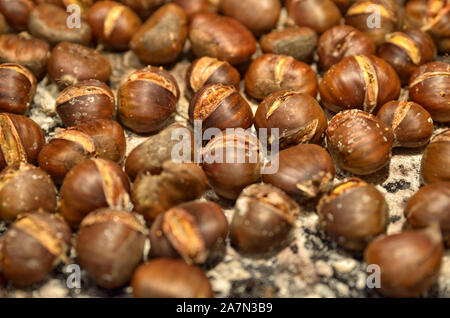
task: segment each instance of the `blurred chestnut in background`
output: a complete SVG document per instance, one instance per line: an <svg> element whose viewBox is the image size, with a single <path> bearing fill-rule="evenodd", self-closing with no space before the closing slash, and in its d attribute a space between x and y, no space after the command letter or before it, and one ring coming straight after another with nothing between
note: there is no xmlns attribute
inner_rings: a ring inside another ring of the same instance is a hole
<svg viewBox="0 0 450 318"><path fill-rule="evenodd" d="M13 27L16 31L23 31L27 29L28 23L28 19L31 12L35 5L32 0L0 0L0 11L6 19L9 25Z"/></svg>
<svg viewBox="0 0 450 318"><path fill-rule="evenodd" d="M359 55L373 55L376 51L376 46L366 34L353 27L345 25L340 25L332 28L323 33L319 38L317 51L319 56L319 60L321 67L325 70L329 69L332 66L347 57Z"/></svg>
<svg viewBox="0 0 450 318"><path fill-rule="evenodd" d="M393 130L394 140L393 147L406 147L411 148L423 146L428 143L433 133L434 128L433 121L429 113L421 106L413 102L401 101L392 101L385 104L378 112L377 117Z"/></svg>
<svg viewBox="0 0 450 318"><path fill-rule="evenodd" d="M345 14L348 9L356 0L332 0L339 9L344 16Z"/></svg>
<svg viewBox="0 0 450 318"><path fill-rule="evenodd" d="M321 198L317 206L317 212L319 216L319 225L327 234L341 246L346 249L362 251L365 247L373 238L386 231L389 221L388 206L382 194L372 185L358 178L350 178L336 186Z"/></svg>
<svg viewBox="0 0 450 318"><path fill-rule="evenodd" d="M187 18L183 10L175 4L169 3L157 10L137 31L133 36L130 45L131 48L141 61L147 64L167 64L175 61L183 49L187 37L188 31Z"/></svg>
<svg viewBox="0 0 450 318"><path fill-rule="evenodd" d="M426 183L446 182L450 180L450 129L446 129L432 138L423 155L421 163L421 172L422 180Z"/></svg>
<svg viewBox="0 0 450 318"><path fill-rule="evenodd" d="M248 253L263 253L273 251L285 246L288 242L291 231L294 227L296 218L300 212L298 204L285 193L279 189L270 185L264 184L255 184L249 186L242 191L237 200L235 206L232 221L230 226L232 243L241 251Z"/></svg>
<svg viewBox="0 0 450 318"><path fill-rule="evenodd" d="M342 16L338 8L333 1L329 0L286 0L286 6L289 17L293 19L296 24L300 26L310 27L320 34L332 27L339 24Z"/></svg>
<svg viewBox="0 0 450 318"><path fill-rule="evenodd" d="M120 0L120 2L131 8L134 12L138 14L142 20L146 20L156 9L164 4L165 0ZM184 1L188 1L186 0L181 0Z"/></svg>
<svg viewBox="0 0 450 318"><path fill-rule="evenodd" d="M385 61L373 55L359 55L345 58L340 62L331 67L324 75L319 85L320 94L323 105L331 111L336 113L343 110L357 108L369 113L376 113L382 105L389 101L397 99L400 95L401 83L394 69Z"/></svg>
<svg viewBox="0 0 450 318"><path fill-rule="evenodd" d="M28 68L16 63L5 63L0 65L0 112L4 112L20 114L24 114L29 108L33 101L34 96L36 92L37 80L35 76Z"/></svg>
<svg viewBox="0 0 450 318"><path fill-rule="evenodd" d="M172 2L176 4L182 8L185 12L188 18L191 19L196 14L200 12L212 12L214 13L218 11L218 7L220 0L172 0Z"/></svg>
<svg viewBox="0 0 450 318"><path fill-rule="evenodd" d="M200 12L194 16L191 22L189 32L189 37L191 44L191 48L194 54L198 57L207 56L230 62L232 64L238 64L249 60L256 50L256 40L250 31L239 22L234 19L216 14L207 12Z"/></svg>
<svg viewBox="0 0 450 318"><path fill-rule="evenodd" d="M8 32L9 31L9 27L7 23L5 18L1 12L0 13L0 35Z"/></svg>
<svg viewBox="0 0 450 318"><path fill-rule="evenodd" d="M175 78L168 72L161 68L148 66L129 75L127 79L121 86L118 93L118 113L121 123L128 128L138 133L147 133L156 131L164 127L168 119L176 109L176 105L180 94L179 88Z"/></svg>
<svg viewBox="0 0 450 318"><path fill-rule="evenodd" d="M411 76L409 84L409 91L411 99L425 108L431 115L434 121L447 123L450 122L450 64L443 62L430 62L419 67Z"/></svg>
<svg viewBox="0 0 450 318"><path fill-rule="evenodd" d="M279 142L280 148L286 148L301 143L318 143L322 140L323 134L327 126L327 117L317 101L311 96L293 91L279 91L271 94L265 98L259 106L255 114L255 128L258 133L260 128L267 128L267 134L269 138L269 143L273 142L270 132L272 128L279 128Z"/></svg>
<svg viewBox="0 0 450 318"><path fill-rule="evenodd" d="M272 54L265 54L253 61L250 66L245 76L245 87L248 94L254 98L259 100L263 99L271 93L283 90L293 90L310 95L315 98L317 94L317 88L318 84L316 75L308 64L298 61L289 56Z"/></svg>

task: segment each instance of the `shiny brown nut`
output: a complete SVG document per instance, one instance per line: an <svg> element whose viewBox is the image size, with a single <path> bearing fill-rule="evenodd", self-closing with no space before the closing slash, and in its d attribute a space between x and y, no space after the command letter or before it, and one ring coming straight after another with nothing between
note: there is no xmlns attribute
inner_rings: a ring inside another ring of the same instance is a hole
<svg viewBox="0 0 450 318"><path fill-rule="evenodd" d="M140 265L136 270L131 281L131 286L133 290L133 297L140 298L210 298L214 297L211 285L209 279L201 269L195 266L187 264L180 260L165 258L159 258Z"/></svg>
<svg viewBox="0 0 450 318"><path fill-rule="evenodd" d="M129 75L127 79L121 86L118 93L118 116L122 124L128 128L138 133L147 133L157 131L165 126L169 118L176 109L176 105L180 94L179 88L175 78L167 71L161 68L148 66Z"/></svg>
<svg viewBox="0 0 450 318"><path fill-rule="evenodd" d="M270 53L291 56L297 60L302 61L309 61L316 47L318 38L317 34L313 29L306 27L292 27L281 30L276 30L261 37L260 44L264 53Z"/></svg>
<svg viewBox="0 0 450 318"><path fill-rule="evenodd" d="M228 231L228 223L223 211L220 206L212 202L191 201L174 207L159 215L151 226L149 235L150 239L151 249L150 253L152 257L162 257L181 258L188 264L200 264L205 263L209 256L219 249L224 246Z"/></svg>
<svg viewBox="0 0 450 318"><path fill-rule="evenodd" d="M331 187L335 174L335 169L333 161L327 151L318 145L310 144L302 144L280 151L278 159L279 163L278 171L272 174L263 174L263 181L281 189L295 200L299 201L303 201L317 197L321 193L326 191Z"/></svg>
<svg viewBox="0 0 450 318"><path fill-rule="evenodd" d="M130 40L140 27L142 23L138 15L127 6L115 1L97 1L87 12L87 21L92 29L93 34L99 43L100 43L111 49L120 51L128 49Z"/></svg>
<svg viewBox="0 0 450 318"><path fill-rule="evenodd" d="M324 132L327 127L327 117L317 101L312 96L294 91L279 91L271 94L265 98L259 106L255 114L255 128L259 134L260 128L266 128L270 144L274 141L271 138L271 129L279 128L279 144L280 148L285 148L302 143L319 143L322 139Z"/></svg>
<svg viewBox="0 0 450 318"><path fill-rule="evenodd" d="M230 234L233 245L241 251L248 253L262 253L271 252L285 246L289 239L290 234L294 226L296 217L300 213L300 209L297 203L281 190L270 185L264 184L254 184L244 189L237 199L230 228L231 232Z"/></svg>
<svg viewBox="0 0 450 318"><path fill-rule="evenodd" d="M199 198L207 190L207 179L202 169L193 163L175 163L171 161L166 161L162 167L162 171L158 174L151 175L150 173L140 173L134 181L131 195L135 211L143 215L146 220L153 221L158 215L179 204Z"/></svg>
<svg viewBox="0 0 450 318"><path fill-rule="evenodd" d="M222 130L229 128L241 128L246 129L253 125L253 113L251 108L247 101L240 95L238 90L233 86L225 84L210 84L200 89L192 98L189 107L189 119L194 125L196 121L201 121L202 129L215 128Z"/></svg>
<svg viewBox="0 0 450 318"><path fill-rule="evenodd" d="M87 160L76 166L67 173L60 190L60 199L58 207L58 211L72 227L76 228L87 214L96 209L107 207L115 209L129 209L130 201L129 195L130 191L130 186L128 178L119 165L112 161L98 158Z"/></svg>
<svg viewBox="0 0 450 318"><path fill-rule="evenodd" d="M376 113L382 105L389 101L397 99L400 94L400 90L401 86L399 78L391 66L383 60L374 56L359 55L345 58L340 62L331 67L324 75L319 85L320 94L323 105L331 111L336 113L343 110L357 108L369 113Z"/></svg>
<svg viewBox="0 0 450 318"><path fill-rule="evenodd" d="M3 202L0 206L0 219L9 222L15 221L16 217L24 213L36 211L40 209L47 212L53 213L56 208L56 189L50 177L43 170L28 163L21 162L10 166L4 169L0 174L0 202Z"/></svg>
<svg viewBox="0 0 450 318"><path fill-rule="evenodd" d="M193 53L198 57L208 56L227 61L232 64L238 64L249 60L256 50L256 41L253 35L247 28L237 21L231 18L222 16L213 13L201 12L194 16L190 24L189 37L191 44Z"/></svg>
<svg viewBox="0 0 450 318"><path fill-rule="evenodd" d="M25 33L18 34L4 34L0 36L0 63L18 63L30 69L35 74L38 79L42 79L46 73L47 65L50 55L50 47L45 41L35 38L30 35Z"/></svg>
<svg viewBox="0 0 450 318"><path fill-rule="evenodd" d="M63 9L53 4L40 4L34 8L30 15L28 22L28 29L33 36L40 38L53 45L54 45L60 42L73 42L88 45L91 41L91 30L88 24L81 18L78 27L70 27L68 21L71 15Z"/></svg>
<svg viewBox="0 0 450 318"><path fill-rule="evenodd" d="M218 5L220 1L221 0L172 0L172 2L176 4L182 8L185 12L190 21L194 15L200 12L212 12L214 13L218 11Z"/></svg>
<svg viewBox="0 0 450 318"><path fill-rule="evenodd" d="M339 24L342 17L338 7L330 0L286 0L286 6L288 15L300 26L310 27L320 34L332 27Z"/></svg>
<svg viewBox="0 0 450 318"><path fill-rule="evenodd" d="M318 44L318 51L320 65L325 71L345 58L350 56L365 55L373 55L376 51L376 46L366 34L353 27L345 25L340 25L332 28L323 33L319 39Z"/></svg>
<svg viewBox="0 0 450 318"><path fill-rule="evenodd" d="M62 90L68 86L76 84L81 81L85 80L94 79L104 82L108 81L111 74L111 66L108 60L102 55L93 49L74 43L64 42L57 45L53 48L48 67L48 75Z"/></svg>
<svg viewBox="0 0 450 318"><path fill-rule="evenodd" d="M152 15L152 14L156 9L164 4L165 0L120 0L120 2L129 7L140 16L140 18L144 21ZM186 0L181 0L184 1L188 1Z"/></svg>
<svg viewBox="0 0 450 318"><path fill-rule="evenodd" d="M9 31L9 27L5 18L1 12L0 13L0 35L8 32Z"/></svg>
<svg viewBox="0 0 450 318"><path fill-rule="evenodd" d="M104 83L97 80L93 79L79 82L64 89L59 95L56 100L56 110L62 121L65 126L74 126L97 119L112 119L115 111L115 106L114 95L110 88Z"/></svg>
<svg viewBox="0 0 450 318"><path fill-rule="evenodd" d="M29 16L35 5L32 0L0 0L0 11L6 19L9 25L13 27L16 31L23 31L27 29L27 24Z"/></svg>
<svg viewBox="0 0 450 318"><path fill-rule="evenodd" d="M36 90L37 84L37 80L35 76L28 68L16 63L5 63L0 65L0 112L4 112L20 114L24 114L29 108L33 100Z"/></svg>
<svg viewBox="0 0 450 318"><path fill-rule="evenodd" d="M301 93L308 94L315 98L317 94L318 83L316 75L309 65L305 63L296 60L290 56L271 54L264 54L252 62L245 77L245 84L246 92L254 98L259 100L263 99L271 93L283 90L295 90Z"/></svg>
<svg viewBox="0 0 450 318"><path fill-rule="evenodd" d="M438 227L430 227L423 230L409 230L388 236L384 235L372 241L365 250L364 256L365 262L369 265L377 265L380 269L381 289L387 296L394 297L417 297L428 289L437 281L441 265L443 250L441 235Z"/></svg>
<svg viewBox="0 0 450 318"><path fill-rule="evenodd" d="M62 218L57 215L41 212L31 213L22 216L10 226L2 238L1 255L2 253L2 269L4 277L16 286L21 287L28 286L41 281L63 260L69 248L72 231Z"/></svg>
<svg viewBox="0 0 450 318"><path fill-rule="evenodd" d="M98 285L104 288L110 289L120 287L129 282L135 269L143 260L144 246L147 231L143 222L134 214L127 211L108 209L98 209L88 214L81 223L77 238L76 245L77 259L81 267L86 270L89 277Z"/></svg>
<svg viewBox="0 0 450 318"><path fill-rule="evenodd" d="M421 163L421 172L422 180L426 183L446 182L450 180L450 129L446 129L432 138L423 155Z"/></svg>
<svg viewBox="0 0 450 318"><path fill-rule="evenodd" d="M393 136L392 130L384 123L376 117L363 111L357 110L350 110L341 112L334 116L330 122L326 131L327 147L338 167L358 175L365 175L373 173L381 169L389 163L392 154Z"/></svg>
<svg viewBox="0 0 450 318"><path fill-rule="evenodd" d="M379 111L377 117L389 127L391 127L394 137L393 147L406 147L411 148L423 146L428 143L433 133L434 128L433 121L429 113L421 106L413 102L401 101L392 101L385 104Z"/></svg>
<svg viewBox="0 0 450 318"><path fill-rule="evenodd" d="M169 3L157 10L134 34L131 41L130 46L133 51L143 63L155 65L168 64L173 62L178 58L184 47L188 32L188 23L186 15L180 7L174 4Z"/></svg>
<svg viewBox="0 0 450 318"><path fill-rule="evenodd" d="M430 62L419 67L411 76L409 84L409 90L411 99L425 108L431 115L434 121L447 123L450 122L450 64L443 62Z"/></svg>
<svg viewBox="0 0 450 318"><path fill-rule="evenodd" d="M372 185L358 178L350 178L336 186L321 198L317 206L320 227L334 240L341 246L347 249L362 251L365 247L372 239L386 231L389 221L388 206L382 194Z"/></svg>

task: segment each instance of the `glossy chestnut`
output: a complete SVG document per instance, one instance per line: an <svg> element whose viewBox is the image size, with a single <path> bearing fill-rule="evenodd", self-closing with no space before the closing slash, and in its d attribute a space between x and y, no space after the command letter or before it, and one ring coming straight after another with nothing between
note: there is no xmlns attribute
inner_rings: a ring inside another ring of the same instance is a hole
<svg viewBox="0 0 450 318"><path fill-rule="evenodd" d="M35 5L32 0L16 0L12 1L8 0L0 0L0 11L6 19L9 25L13 27L16 31L23 31L27 29L27 25L29 16Z"/></svg>
<svg viewBox="0 0 450 318"><path fill-rule="evenodd" d="M450 181L450 129L446 129L432 138L423 155L421 163L421 175L424 183L429 183L444 182Z"/></svg>
<svg viewBox="0 0 450 318"><path fill-rule="evenodd" d="M215 13L218 11L218 7L220 0L172 0L172 2L176 4L182 8L185 12L189 20L191 20L194 15L200 12L210 12Z"/></svg>
<svg viewBox="0 0 450 318"><path fill-rule="evenodd" d="M156 9L161 6L165 3L165 0L120 0L120 2L129 7L140 16L140 18L144 21L151 16ZM181 0L184 1L188 1L186 0Z"/></svg>

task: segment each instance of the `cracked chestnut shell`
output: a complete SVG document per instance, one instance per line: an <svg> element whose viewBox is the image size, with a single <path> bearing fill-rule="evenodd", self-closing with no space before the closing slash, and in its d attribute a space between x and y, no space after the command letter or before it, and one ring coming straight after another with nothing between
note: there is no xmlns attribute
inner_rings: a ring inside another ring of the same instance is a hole
<svg viewBox="0 0 450 318"><path fill-rule="evenodd" d="M133 275L131 286L133 290L133 297L138 298L210 298L214 297L211 285L209 279L205 274L201 268L191 265L189 265L180 260L165 258L159 258L145 263L139 266Z"/></svg>
<svg viewBox="0 0 450 318"><path fill-rule="evenodd" d="M147 231L142 220L138 218L135 214L126 211L110 209L105 208L96 210L88 214L81 223L77 238L76 245L77 259L81 267L86 270L89 277L98 285L104 288L111 289L120 287L129 282L136 267L143 261L144 247Z"/></svg>
<svg viewBox="0 0 450 318"><path fill-rule="evenodd" d="M430 62L419 67L411 76L409 84L409 91L411 99L425 108L431 115L434 121L446 123L450 122L450 64L443 62Z"/></svg>
<svg viewBox="0 0 450 318"><path fill-rule="evenodd" d="M299 201L303 201L314 198L322 192L326 191L331 185L335 175L335 169L334 164L330 156L326 150L318 145L310 144L300 144L280 151L278 158L278 171L272 174L267 174L263 175L263 181L279 188L285 192L295 200Z"/></svg>
<svg viewBox="0 0 450 318"><path fill-rule="evenodd" d="M255 114L255 128L259 133L259 129L264 128L268 129L267 134L269 139L269 143L273 142L273 136L271 139L270 129L275 128L279 128L279 142L280 148L285 148L302 143L318 143L322 140L323 134L328 124L326 116L319 104L314 98L306 94L299 93L295 91L279 91L271 94L265 98L258 108Z"/></svg>
<svg viewBox="0 0 450 318"><path fill-rule="evenodd" d="M238 64L249 60L256 50L256 40L250 31L239 22L234 19L213 13L205 12L200 12L194 16L191 22L189 32L189 37L192 47L193 53L198 57L208 56L227 61L232 64Z"/></svg>
<svg viewBox="0 0 450 318"><path fill-rule="evenodd" d="M129 209L130 203L130 186L128 178L119 165L113 161L97 158L87 160L71 169L67 174L60 189L60 199L58 207L58 211L74 229L78 227L80 223L87 214L92 211L100 208Z"/></svg>
<svg viewBox="0 0 450 318"><path fill-rule="evenodd" d="M437 281L440 269L443 252L443 248L441 236L438 226L431 226L422 230L409 230L399 233L391 235L383 235L372 241L367 247L364 253L365 263L370 264L378 265L380 269L381 287L381 291L389 297L417 297L428 289Z"/></svg>
<svg viewBox="0 0 450 318"><path fill-rule="evenodd" d="M176 163L172 161L166 161L162 166L161 172L157 174L144 173L140 173L134 181L131 193L135 211L143 215L146 220L153 221L158 215L179 204L200 198L207 188L207 179L205 174L202 169L193 163Z"/></svg>
<svg viewBox="0 0 450 318"><path fill-rule="evenodd" d="M308 64L296 60L289 56L273 54L265 54L253 61L250 66L245 77L245 87L248 94L256 99L261 100L271 93L283 90L295 90L302 93L308 94L315 98L317 94L317 86L318 88L317 78L315 73Z"/></svg>
<svg viewBox="0 0 450 318"><path fill-rule="evenodd" d="M375 56L358 55L345 58L340 62L331 67L324 75L320 83L319 88L321 99L324 106L334 113L348 109L360 109L370 113L376 113L380 107L389 101L397 99L400 95L401 83L394 69L385 61Z"/></svg>
<svg viewBox="0 0 450 318"><path fill-rule="evenodd" d="M326 131L327 148L332 156L335 162L341 169L346 170L358 175L367 175L375 172L381 169L389 163L392 154L393 136L392 130L384 123L376 117L370 114L360 110L347 110L339 113L332 118Z"/></svg>
<svg viewBox="0 0 450 318"><path fill-rule="evenodd" d="M18 287L25 287L41 281L60 263L64 260L70 245L70 241L72 233L70 228L60 216L48 213L39 212L23 215L10 226L3 236L1 249L2 259L2 271L4 276L14 285Z"/></svg>
<svg viewBox="0 0 450 318"><path fill-rule="evenodd" d="M200 264L206 262L209 256L220 248L224 246L228 231L228 223L223 211L220 206L212 202L194 201L176 206L159 215L151 226L149 235L150 239L151 249L150 253L152 257L160 257L181 258L188 264Z"/></svg>
<svg viewBox="0 0 450 318"><path fill-rule="evenodd" d="M445 181L450 181L450 129L446 129L432 138L423 155L421 163L421 176L424 183L433 183Z"/></svg>
<svg viewBox="0 0 450 318"><path fill-rule="evenodd" d="M129 75L126 81L120 86L118 94L118 115L120 120L123 125L137 133L148 133L156 131L164 127L168 119L176 109L176 105L180 94L179 88L175 78L168 72L161 68L148 66Z"/></svg>
<svg viewBox="0 0 450 318"><path fill-rule="evenodd" d="M378 112L377 117L393 130L394 140L393 147L406 147L411 148L424 146L428 143L433 133L434 128L433 121L430 115L423 107L416 103L404 101L390 101L384 105Z"/></svg>
<svg viewBox="0 0 450 318"><path fill-rule="evenodd" d="M55 211L56 207L56 189L50 177L42 169L27 163L21 162L5 168L0 174L0 202L2 202L0 209L0 218L7 222L11 222L15 220L17 216L28 212L32 212L40 209L51 213Z"/></svg>
<svg viewBox="0 0 450 318"><path fill-rule="evenodd" d="M241 251L248 253L262 253L274 251L284 246L288 242L291 231L294 227L296 217L300 213L300 209L297 203L281 190L270 185L264 184L254 184L244 189L237 199L230 228L231 232L230 234L232 243Z"/></svg>
<svg viewBox="0 0 450 318"><path fill-rule="evenodd" d="M362 251L365 247L373 238L386 231L389 221L388 206L382 194L372 185L358 178L350 178L336 186L321 198L317 206L317 212L319 216L319 225L327 234L341 246L347 249Z"/></svg>
<svg viewBox="0 0 450 318"><path fill-rule="evenodd" d="M233 86L225 84L210 84L200 89L192 98L189 107L189 118L192 124L198 120L202 122L202 129L215 128L221 130L228 128L241 128L246 129L253 125L253 113L251 108L247 101L240 95L238 90Z"/></svg>
<svg viewBox="0 0 450 318"><path fill-rule="evenodd" d="M16 31L25 31L27 28L29 16L35 5L32 0L13 0L15 1L7 0L0 0L0 11L6 19L9 25L13 27Z"/></svg>

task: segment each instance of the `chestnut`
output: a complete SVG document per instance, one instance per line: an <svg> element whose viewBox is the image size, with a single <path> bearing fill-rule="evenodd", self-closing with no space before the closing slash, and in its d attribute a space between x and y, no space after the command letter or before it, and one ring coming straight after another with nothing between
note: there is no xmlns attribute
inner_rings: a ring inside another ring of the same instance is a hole
<svg viewBox="0 0 450 318"><path fill-rule="evenodd" d="M367 247L364 253L365 262L369 265L373 264L379 266L380 270L381 286L381 291L391 297L417 297L424 292L437 281L440 269L443 252L443 247L440 233L438 227L433 226L422 230L409 230L399 233L391 235L383 235L372 241Z"/></svg>
<svg viewBox="0 0 450 318"><path fill-rule="evenodd" d="M292 27L281 30L275 30L261 37L260 42L261 49L265 53L270 53L291 56L297 60L302 61L309 61L316 47L318 38L317 34L313 29L306 27Z"/></svg>
<svg viewBox="0 0 450 318"><path fill-rule="evenodd" d="M207 179L202 169L193 163L175 163L172 161L165 161L162 167L162 171L158 174L140 173L134 181L131 196L135 211L143 215L146 220L153 221L158 215L179 204L196 199L203 195L207 188Z"/></svg>
<svg viewBox="0 0 450 318"><path fill-rule="evenodd" d="M240 95L238 90L233 86L225 84L210 84L200 89L192 98L189 107L189 118L192 123L197 120L202 121L202 129L215 128L222 130L228 128L239 128L248 129L253 123L253 113L251 108L247 101Z"/></svg>
<svg viewBox="0 0 450 318"><path fill-rule="evenodd" d="M132 213L126 211L103 208L93 211L86 216L81 223L77 238L76 245L77 259L81 267L86 270L89 277L98 285L104 288L111 289L120 287L129 282L135 269L143 259L145 239L147 231L142 220Z"/></svg>
<svg viewBox="0 0 450 318"><path fill-rule="evenodd" d="M161 173L163 164L167 160L171 159L174 148L187 140L183 138L189 138L188 153L184 153L184 148L177 153L180 157L185 158L189 161L193 160L194 137L192 131L188 128L178 123L175 123L162 130L158 133L150 137L133 149L128 155L125 164L125 170L131 180L135 179L139 172L148 172L155 175Z"/></svg>
<svg viewBox="0 0 450 318"><path fill-rule="evenodd" d="M423 155L421 163L421 175L424 183L433 183L445 181L450 181L450 129L446 129L432 138Z"/></svg>
<svg viewBox="0 0 450 318"><path fill-rule="evenodd" d="M37 84L37 80L35 76L28 68L16 63L5 63L0 65L0 112L6 112L10 113L23 114L27 111L33 100L36 90Z"/></svg>
<svg viewBox="0 0 450 318"><path fill-rule="evenodd" d="M411 99L425 108L431 115L434 121L447 123L450 122L450 64L443 62L430 62L419 67L411 76L409 84L409 91Z"/></svg>
<svg viewBox="0 0 450 318"><path fill-rule="evenodd" d="M356 0L333 0L333 1L337 7L338 7L341 12L341 13L345 15L345 14L348 9Z"/></svg>
<svg viewBox="0 0 450 318"><path fill-rule="evenodd" d="M340 62L331 67L324 75L319 85L320 96L324 106L331 111L336 113L343 110L357 108L369 113L376 113L380 107L389 101L397 99L400 95L401 83L396 73L388 63L381 59L372 55L359 55L345 58Z"/></svg>
<svg viewBox="0 0 450 318"><path fill-rule="evenodd" d="M281 189L295 200L302 202L316 197L321 193L326 191L331 187L335 174L335 169L333 161L327 151L318 145L310 144L300 144L283 150L278 154L279 166L278 171L272 174L263 174L263 181Z"/></svg>
<svg viewBox="0 0 450 318"><path fill-rule="evenodd" d="M270 185L264 184L255 184L249 186L242 191L235 204L233 216L230 227L230 233L232 244L242 251L248 253L264 253L273 251L278 249L286 244L292 229L294 228L295 220L300 211L298 204L285 193L279 189Z"/></svg>
<svg viewBox="0 0 450 318"><path fill-rule="evenodd" d="M203 86L211 84L226 84L234 86L238 92L239 91L241 78L238 70L229 63L225 61L221 61L215 58L207 57L203 57L193 61L187 70L186 75L186 84L187 88L186 95L190 99L194 93L198 92Z"/></svg>
<svg viewBox="0 0 450 318"><path fill-rule="evenodd" d="M88 45L91 41L91 30L88 24L81 18L79 24L76 28L71 28L67 22L70 16L64 9L52 4L40 4L33 9L28 20L28 29L33 36L40 38L53 45L54 45L60 42L73 42Z"/></svg>
<svg viewBox="0 0 450 318"><path fill-rule="evenodd" d="M382 194L372 185L358 178L351 178L337 185L320 199L316 209L319 216L319 225L329 236L345 249L362 251L365 247L373 238L386 231L389 221L388 206Z"/></svg>
<svg viewBox="0 0 450 318"><path fill-rule="evenodd" d="M235 200L243 189L248 185L259 182L261 178L261 170L262 164L259 151L259 142L256 136L246 133L242 133L230 131L225 131L211 139L203 149L203 160L202 167L208 179L209 184L218 195L229 200Z"/></svg>
<svg viewBox="0 0 450 318"><path fill-rule="evenodd" d="M353 27L346 25L340 25L332 28L323 33L320 37L318 43L317 51L319 58L320 65L324 70L328 70L332 66L347 57L361 55L374 55L376 51L376 46L366 34Z"/></svg>
<svg viewBox="0 0 450 318"><path fill-rule="evenodd" d="M59 212L73 228L78 227L83 218L90 212L97 209L106 207L120 209L129 209L130 203L129 192L130 194L130 186L128 178L119 165L113 161L97 158L84 161L70 170L67 174L60 189L60 199L58 207Z"/></svg>
<svg viewBox="0 0 450 318"><path fill-rule="evenodd" d="M395 32L387 35L386 40L378 49L378 56L388 62L392 66L399 76L402 83L408 83L409 79L412 74L419 66L435 59L436 55L436 47L431 37L424 32L414 29L410 29L402 32Z"/></svg>
<svg viewBox="0 0 450 318"><path fill-rule="evenodd" d="M156 65L173 63L178 57L182 51L188 34L188 23L187 18L183 10L175 4L169 3L158 9L135 33L131 39L130 46L133 51L143 63Z"/></svg>
<svg viewBox="0 0 450 318"><path fill-rule="evenodd" d="M411 148L424 146L428 143L433 133L434 128L433 121L429 113L421 106L413 102L401 101L390 101L384 105L378 112L377 117L393 130L394 140L393 147L406 147Z"/></svg>
<svg viewBox="0 0 450 318"><path fill-rule="evenodd" d="M57 84L60 89L63 89L71 85L77 84L80 81L94 79L104 82L108 81L111 74L111 66L107 58L106 58L95 50L79 44L67 42L64 42L57 45L53 48L48 67L48 76Z"/></svg>
<svg viewBox="0 0 450 318"><path fill-rule="evenodd" d="M17 216L28 212L32 212L40 209L51 213L55 211L56 207L56 189L50 177L43 170L28 163L20 162L5 168L0 174L0 202L3 202L0 206L0 219L10 223L15 220Z"/></svg>
<svg viewBox="0 0 450 318"><path fill-rule="evenodd" d="M0 13L0 35L8 32L9 31L9 27L7 23L5 18L1 12Z"/></svg>
<svg viewBox="0 0 450 318"><path fill-rule="evenodd" d="M188 264L200 264L205 262L209 256L225 244L225 240L228 233L228 223L223 211L220 206L212 202L207 202L193 201L176 206L159 215L151 226L149 234L151 247L150 254L153 257L162 257L181 258Z"/></svg>
<svg viewBox="0 0 450 318"><path fill-rule="evenodd" d="M314 29L318 33L322 33L332 27L339 24L342 16L338 8L332 0L286 0L286 6L289 17L293 19L296 24Z"/></svg>
<svg viewBox="0 0 450 318"><path fill-rule="evenodd" d="M281 10L281 5L280 0L248 0L244 1L238 0L220 0L219 10L226 16L232 17L244 25L256 35L260 35L268 32L275 28L279 18Z"/></svg>
<svg viewBox="0 0 450 318"><path fill-rule="evenodd" d="M88 121L98 119L112 119L115 111L115 106L114 95L110 88L104 83L97 80L93 79L79 82L64 89L58 96L56 100L56 110L62 121L65 126L75 126Z"/></svg>
<svg viewBox="0 0 450 318"><path fill-rule="evenodd" d="M131 286L133 290L133 297L138 298L210 298L214 297L211 285L209 279L201 269L195 266L187 264L179 260L167 258L158 258L145 263L139 266L134 273L131 282Z"/></svg>
<svg viewBox="0 0 450 318"><path fill-rule="evenodd" d="M172 2L176 4L182 8L185 12L189 20L191 20L194 15L200 12L212 12L214 13L218 11L218 5L220 0L173 0L170 2Z"/></svg>
<svg viewBox="0 0 450 318"><path fill-rule="evenodd" d="M27 25L29 16L35 5L32 0L13 0L15 1L7 0L0 0L0 11L6 19L9 25L13 27L16 31L23 31L27 29Z"/></svg>
<svg viewBox="0 0 450 318"><path fill-rule="evenodd" d="M93 34L99 43L100 43L111 49L121 51L128 49L130 40L140 27L142 23L138 15L127 6L115 1L98 1L88 9L86 18L88 23L92 29Z"/></svg>
<svg viewBox="0 0 450 318"><path fill-rule="evenodd" d="M317 89L318 85L316 75L308 64L298 61L289 56L273 54L265 54L253 61L250 66L245 76L245 88L247 93L255 99L261 100L271 93L283 90L295 90L302 93L308 94L315 98L317 94Z"/></svg>
<svg viewBox="0 0 450 318"><path fill-rule="evenodd" d="M268 130L267 134L271 144L270 133L271 128L279 128L279 144L280 148L284 148L301 143L318 143L322 140L323 134L328 125L327 117L317 101L309 95L297 92L293 90L272 93L265 98L259 106L255 114L255 127L258 132L262 127Z"/></svg>
<svg viewBox="0 0 450 318"><path fill-rule="evenodd" d="M358 175L367 175L376 172L388 164L392 155L393 135L392 130L383 122L376 117L364 111L354 109L341 112L334 116L329 123L326 133L327 147L338 167Z"/></svg>
<svg viewBox="0 0 450 318"><path fill-rule="evenodd" d="M64 259L70 245L70 241L72 233L70 228L60 216L42 212L35 212L37 213L25 214L18 218L8 229L3 236L1 249L2 259L2 267L3 275L14 285L18 287L25 287L41 281Z"/></svg>
<svg viewBox="0 0 450 318"><path fill-rule="evenodd" d="M238 64L249 60L256 50L256 40L250 31L239 22L234 19L208 12L200 12L194 16L191 22L189 32L189 37L191 44L193 53L198 57L208 56L227 61L232 64Z"/></svg>
<svg viewBox="0 0 450 318"><path fill-rule="evenodd" d="M0 35L0 63L7 63L7 62L20 64L30 69L35 74L38 79L42 79L46 73L47 65L50 55L50 47L45 41L35 38L30 35L25 33L19 34L6 34Z"/></svg>
<svg viewBox="0 0 450 318"><path fill-rule="evenodd" d="M132 10L138 14L143 21L150 17L157 8L164 4L166 0L120 0L120 2L132 9ZM188 1L186 0L181 0L184 1Z"/></svg>
<svg viewBox="0 0 450 318"><path fill-rule="evenodd" d="M156 131L164 127L168 119L176 109L176 105L180 94L179 88L175 78L168 72L161 68L148 66L130 74L124 83L120 86L118 94L118 113L121 123L128 128L138 133L148 133Z"/></svg>

